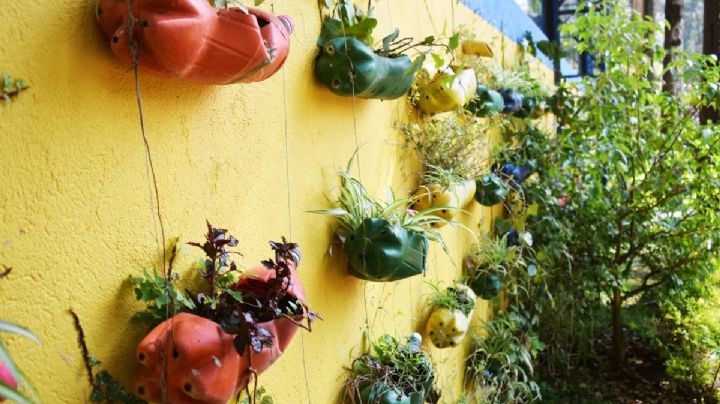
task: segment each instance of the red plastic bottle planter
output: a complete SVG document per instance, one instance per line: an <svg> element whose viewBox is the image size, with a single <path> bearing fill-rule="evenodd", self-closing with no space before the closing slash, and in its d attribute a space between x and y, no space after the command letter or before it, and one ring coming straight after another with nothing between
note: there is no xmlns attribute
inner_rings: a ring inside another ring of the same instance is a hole
<svg viewBox="0 0 720 404"><path fill-rule="evenodd" d="M112 52L125 64L133 63L128 40L137 41L139 66L143 69L163 76L180 78L203 84L223 84L261 81L273 75L284 64L289 52L289 37L293 30L293 23L288 16L276 16L258 9L250 8L248 15L238 8L216 10L207 0L132 0L131 11L136 20L131 36L126 33L128 17L126 0L100 0L97 11L97 24L110 39Z"/></svg>
<svg viewBox="0 0 720 404"><path fill-rule="evenodd" d="M225 333L217 322L188 313L181 313L155 327L140 343L135 352L142 366L136 382L135 393L144 400L162 402L161 377L163 369L162 352L166 351L167 383L167 400L173 404L225 404L233 394L248 385L251 374L250 365L259 375L281 356L298 330L298 326L288 319L283 317L258 325L273 333L273 346L256 353L249 349L242 357L238 354L233 344L234 335ZM275 276L275 272L264 267L253 268L253 276L241 279L236 286L239 291L250 290L257 293L264 283ZM291 283L287 293L304 302L304 291L297 275L294 264L290 264L292 271Z"/></svg>

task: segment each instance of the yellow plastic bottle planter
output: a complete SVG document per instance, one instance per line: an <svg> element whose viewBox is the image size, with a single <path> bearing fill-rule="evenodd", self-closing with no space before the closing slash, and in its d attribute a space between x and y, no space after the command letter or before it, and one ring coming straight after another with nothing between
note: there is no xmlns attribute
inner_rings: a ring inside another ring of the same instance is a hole
<svg viewBox="0 0 720 404"><path fill-rule="evenodd" d="M475 293L468 286L458 284L453 287L456 293L464 295L468 302L472 302L472 308L467 312L463 312L462 310L443 307L437 308L432 312L426 325L426 334L435 346L440 349L458 346L462 341L467 333L474 310L476 297Z"/></svg>
<svg viewBox="0 0 720 404"><path fill-rule="evenodd" d="M463 54L468 55L483 57L487 57L489 58L494 56L494 52L488 43L480 41L472 40L467 40L462 42L461 47Z"/></svg>
<svg viewBox="0 0 720 404"><path fill-rule="evenodd" d="M477 84L476 73L471 69L466 69L455 74L439 73L432 79L428 81L426 85L419 90L419 97L418 106L421 111L427 114L434 114L451 111L458 108L462 107L475 97Z"/></svg>
<svg viewBox="0 0 720 404"><path fill-rule="evenodd" d="M470 203L474 196L476 191L476 182L469 180L445 189L441 184L432 184L422 185L416 189L412 196L414 202L411 209L420 211L428 209L439 209L432 214L449 221L454 219L457 215L460 209ZM433 226L438 228L444 226L445 222L433 223Z"/></svg>

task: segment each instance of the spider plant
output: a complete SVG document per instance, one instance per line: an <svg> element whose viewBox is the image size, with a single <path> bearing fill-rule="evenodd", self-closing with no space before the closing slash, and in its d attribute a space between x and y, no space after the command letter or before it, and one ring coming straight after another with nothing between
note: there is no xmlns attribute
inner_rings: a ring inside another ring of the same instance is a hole
<svg viewBox="0 0 720 404"><path fill-rule="evenodd" d="M421 211L414 211L407 208L412 202L412 198L397 198L393 192L389 189L387 201L370 195L364 186L346 171L339 172L341 183L339 195L337 199L337 207L332 209L311 211L311 213L323 214L333 216L338 219L340 226L337 233L340 240L344 242L347 235L359 228L366 219L375 218L384 219L394 225L398 225L408 230L422 235L433 241L440 243L444 250L450 253L439 231L433 228L434 223L447 223L445 219L432 215L432 213L439 210L435 208Z"/></svg>
<svg viewBox="0 0 720 404"><path fill-rule="evenodd" d="M500 313L496 319L485 324L485 336L473 336L472 350L467 359L466 371L470 386L468 390L473 402L498 403L523 403L541 399L539 386L532 380L533 374L533 361L539 351L543 349L544 345L528 327L528 322L519 313Z"/></svg>
<svg viewBox="0 0 720 404"><path fill-rule="evenodd" d="M20 369L16 366L3 342L0 337L0 370L5 369L8 377L0 373L3 377L0 380L0 399L9 399L20 404L32 404L34 401L20 391L18 384L23 385L31 394L36 401L39 402L39 397L37 392ZM8 333L18 335L29 339L41 346L39 339L30 331L20 326L10 322L0 320L0 332Z"/></svg>

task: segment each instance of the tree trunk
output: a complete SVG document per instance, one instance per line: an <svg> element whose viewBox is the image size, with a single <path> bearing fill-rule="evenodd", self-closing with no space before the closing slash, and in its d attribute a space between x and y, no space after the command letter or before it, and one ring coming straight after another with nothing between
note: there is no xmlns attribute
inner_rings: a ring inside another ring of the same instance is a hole
<svg viewBox="0 0 720 404"><path fill-rule="evenodd" d="M646 17L650 17L654 19L655 19L655 1L657 0L644 0L643 7L643 15Z"/></svg>
<svg viewBox="0 0 720 404"><path fill-rule="evenodd" d="M715 55L720 57L720 2L717 0L704 0L704 37L703 52L708 55ZM703 122L712 121L716 123L720 123L720 112L706 107L701 113L701 119Z"/></svg>
<svg viewBox="0 0 720 404"><path fill-rule="evenodd" d="M669 24L665 31L665 37L664 46L668 53L663 63L664 67L667 68L674 58L670 51L681 46L682 40L682 12L684 0L666 0L665 11L665 18L668 20ZM669 70L664 73L663 78L664 83L663 88L664 92L672 93L676 93L675 79L671 71Z"/></svg>
<svg viewBox="0 0 720 404"><path fill-rule="evenodd" d="M622 299L620 288L613 288L612 313L612 360L613 364L617 369L623 366L625 358L625 340L623 330L623 324L621 315Z"/></svg>

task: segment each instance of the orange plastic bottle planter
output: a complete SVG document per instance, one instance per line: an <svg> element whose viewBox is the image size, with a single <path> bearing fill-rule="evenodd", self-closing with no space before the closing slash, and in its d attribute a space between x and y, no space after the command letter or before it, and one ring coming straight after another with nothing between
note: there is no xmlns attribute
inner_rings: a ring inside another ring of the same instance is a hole
<svg viewBox="0 0 720 404"><path fill-rule="evenodd" d="M166 364L167 396L168 402L174 404L224 404L238 391L247 385L252 373L251 368L259 374L265 370L281 356L298 330L298 326L288 319L283 317L268 322L257 324L273 334L273 346L256 353L250 349L240 357L233 344L234 335L224 332L218 323L202 317L187 313L180 313L157 326L141 341L136 350L136 355L141 367L135 386L135 393L143 400L162 402L161 377L163 370L162 352L165 351ZM241 291L246 288L256 291L259 285L275 277L275 272L264 267L253 268L253 276L241 279L235 287ZM301 301L305 301L304 291L297 275L294 263L290 263L292 275L288 293ZM295 320L301 321L301 316Z"/></svg>
<svg viewBox="0 0 720 404"><path fill-rule="evenodd" d="M223 84L261 81L273 75L284 64L289 52L289 37L293 30L293 23L288 16L276 16L258 9L250 8L248 14L237 8L217 10L206 0L133 0L130 8L135 19L132 35L128 35L128 16L126 0L100 0L97 10L97 22L101 29L111 40L111 50L123 63L132 64L129 40L137 41L139 68L159 75L184 79L203 84Z"/></svg>

